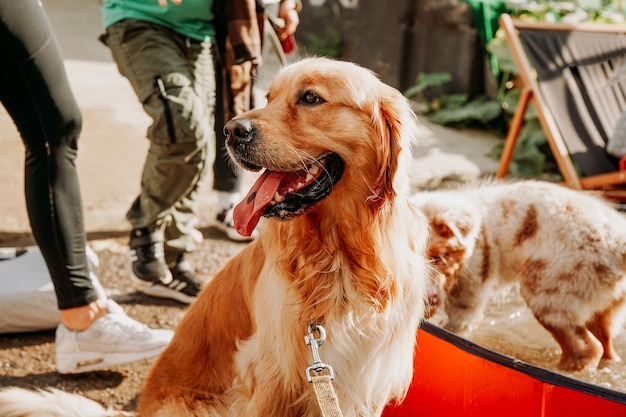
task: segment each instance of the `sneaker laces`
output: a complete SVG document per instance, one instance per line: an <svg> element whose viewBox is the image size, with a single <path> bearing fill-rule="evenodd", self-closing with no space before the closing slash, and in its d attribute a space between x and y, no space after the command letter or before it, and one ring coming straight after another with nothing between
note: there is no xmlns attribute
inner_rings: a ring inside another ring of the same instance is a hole
<svg viewBox="0 0 626 417"><path fill-rule="evenodd" d="M134 333L141 333L149 331L149 327L143 323L137 321L128 316L121 307L115 302L111 300L107 300L107 309L110 314L115 316L115 320L110 320L108 323L109 326L114 326L122 330L128 330Z"/></svg>

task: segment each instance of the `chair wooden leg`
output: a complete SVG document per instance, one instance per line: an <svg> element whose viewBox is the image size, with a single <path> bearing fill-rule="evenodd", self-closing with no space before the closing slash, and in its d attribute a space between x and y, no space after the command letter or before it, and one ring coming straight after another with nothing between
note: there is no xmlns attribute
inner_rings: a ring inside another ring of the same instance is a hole
<svg viewBox="0 0 626 417"><path fill-rule="evenodd" d="M532 93L531 88L525 88L522 92L518 105L510 125L500 159L499 165L496 174L496 178L501 179L507 175L513 155L514 151L524 120L524 115L528 106Z"/></svg>

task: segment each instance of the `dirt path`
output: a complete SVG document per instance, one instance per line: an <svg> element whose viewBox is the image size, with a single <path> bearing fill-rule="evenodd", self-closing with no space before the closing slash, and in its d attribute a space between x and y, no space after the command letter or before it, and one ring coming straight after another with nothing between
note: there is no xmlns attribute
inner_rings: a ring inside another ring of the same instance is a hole
<svg viewBox="0 0 626 417"><path fill-rule="evenodd" d="M107 370L75 375L62 375L56 372L54 353L54 330L34 333L12 334L0 335L0 387L15 386L30 388L53 387L64 391L79 393L112 408L130 411L135 409L138 397L153 360L146 360L130 364L117 366ZM100 240L91 240L90 244L100 258L99 276L104 287L112 291L111 297L119 303L130 316L155 328L175 328L188 307L176 302L151 298L137 292L129 278L126 251L127 238L118 237ZM234 243L223 238L218 231L209 228L201 230L205 237L200 249L189 258L199 274L208 279L232 256L244 247L244 243Z"/></svg>

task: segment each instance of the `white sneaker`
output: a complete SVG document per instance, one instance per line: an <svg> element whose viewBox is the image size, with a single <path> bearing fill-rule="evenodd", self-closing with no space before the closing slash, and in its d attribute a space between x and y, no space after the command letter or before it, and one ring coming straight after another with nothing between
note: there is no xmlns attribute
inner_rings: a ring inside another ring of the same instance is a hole
<svg viewBox="0 0 626 417"><path fill-rule="evenodd" d="M259 233L257 229L253 230L251 236L244 236L239 234L236 229L233 222L233 212L234 208L230 207L232 208L223 210L217 215L215 225L218 229L225 233L230 240L238 242L252 241L258 237Z"/></svg>
<svg viewBox="0 0 626 417"><path fill-rule="evenodd" d="M111 300L107 300L108 314L98 319L85 331L71 331L61 324L57 327L56 336L56 359L57 371L62 374L86 372L152 357L159 355L169 343L173 336L173 330L157 329L151 329L127 316L119 305Z"/></svg>

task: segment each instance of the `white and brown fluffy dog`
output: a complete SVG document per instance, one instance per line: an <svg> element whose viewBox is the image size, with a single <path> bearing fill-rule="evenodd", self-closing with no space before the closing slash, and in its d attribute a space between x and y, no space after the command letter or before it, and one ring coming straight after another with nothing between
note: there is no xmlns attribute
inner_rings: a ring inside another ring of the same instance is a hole
<svg viewBox="0 0 626 417"><path fill-rule="evenodd" d="M252 171L264 170L246 198L235 210L234 222L241 234L250 234L262 216L266 217L259 238L243 249L206 285L179 325L170 345L155 363L138 403L141 417L226 416L318 417L322 415L315 392L307 377L315 358L305 338L313 328L315 338L323 336L316 326L325 328L326 341L319 347L319 358L334 369L334 389L344 417L379 416L389 401L403 398L411 381L416 332L423 315L428 266L425 256L428 228L425 218L409 201L407 165L411 157L409 147L416 134L415 116L407 100L395 89L384 84L368 70L349 63L312 57L282 69L269 88L267 107L244 114L226 124L228 152L236 163Z"/></svg>
<svg viewBox="0 0 626 417"><path fill-rule="evenodd" d="M500 289L518 283L522 296L538 321L550 332L563 351L558 366L564 370L573 371L596 366L601 358L619 360L612 345L612 336L621 329L626 311L626 218L604 200L586 193L539 181L490 182L458 189L418 193L412 199L423 211L429 220L431 232L428 254L442 278L437 284L439 291L431 293L429 315L433 314L439 303L443 304L448 317L447 328L455 332L471 331L480 321L488 300Z"/></svg>

